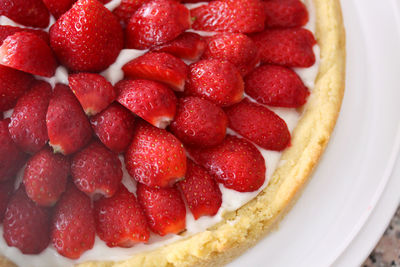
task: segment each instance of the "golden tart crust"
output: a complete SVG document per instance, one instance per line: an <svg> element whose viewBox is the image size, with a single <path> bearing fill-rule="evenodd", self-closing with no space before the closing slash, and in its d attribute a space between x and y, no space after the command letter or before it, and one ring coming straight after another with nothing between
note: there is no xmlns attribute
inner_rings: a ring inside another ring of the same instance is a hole
<svg viewBox="0 0 400 267"><path fill-rule="evenodd" d="M153 266L157 267L168 266L219 266L231 261L244 252L273 229L290 209L300 194L326 146L335 125L340 109L344 91L345 79L345 34L339 0L313 0L316 14L316 36L320 49L320 66L314 89L305 108L304 113L292 135L292 146L283 153L281 163L274 173L267 187L254 199L236 211L226 214L224 221L201 233L154 250L135 255L130 259L119 262L90 262L79 264L78 267L114 267ZM0 257L0 267L16 266L4 257Z"/></svg>

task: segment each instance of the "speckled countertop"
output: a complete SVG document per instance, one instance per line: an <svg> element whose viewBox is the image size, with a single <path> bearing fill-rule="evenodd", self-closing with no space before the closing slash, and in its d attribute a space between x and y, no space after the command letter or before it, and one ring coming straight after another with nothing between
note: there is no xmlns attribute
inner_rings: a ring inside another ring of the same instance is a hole
<svg viewBox="0 0 400 267"><path fill-rule="evenodd" d="M364 262L363 267L400 267L400 206L396 213L389 226L386 230L382 238L379 242L374 250L366 261Z"/></svg>

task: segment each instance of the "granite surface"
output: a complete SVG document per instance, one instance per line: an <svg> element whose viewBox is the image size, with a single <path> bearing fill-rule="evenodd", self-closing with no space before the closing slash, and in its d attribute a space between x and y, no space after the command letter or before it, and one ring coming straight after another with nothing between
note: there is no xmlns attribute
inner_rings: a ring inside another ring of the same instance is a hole
<svg viewBox="0 0 400 267"><path fill-rule="evenodd" d="M389 226L386 230L382 238L379 242L374 250L365 262L364 261L363 267L400 267L400 206L396 213Z"/></svg>

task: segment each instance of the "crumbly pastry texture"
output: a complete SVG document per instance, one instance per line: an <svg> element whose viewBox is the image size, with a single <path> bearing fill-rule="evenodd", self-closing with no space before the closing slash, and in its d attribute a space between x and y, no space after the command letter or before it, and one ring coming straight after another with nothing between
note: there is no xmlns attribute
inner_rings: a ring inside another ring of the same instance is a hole
<svg viewBox="0 0 400 267"><path fill-rule="evenodd" d="M244 252L276 227L279 222L290 209L302 191L327 144L336 122L340 109L344 91L345 77L345 36L339 0L314 0L317 20L316 25L316 37L321 50L319 71L313 92L305 108L304 113L292 136L292 146L283 153L280 164L273 175L267 187L254 199L236 211L226 214L224 221L203 232L182 240L151 251L135 255L130 259L119 262L89 262L76 265L80 267L95 267L169 266L221 266L231 261ZM0 257L0 267L16 266L4 258Z"/></svg>

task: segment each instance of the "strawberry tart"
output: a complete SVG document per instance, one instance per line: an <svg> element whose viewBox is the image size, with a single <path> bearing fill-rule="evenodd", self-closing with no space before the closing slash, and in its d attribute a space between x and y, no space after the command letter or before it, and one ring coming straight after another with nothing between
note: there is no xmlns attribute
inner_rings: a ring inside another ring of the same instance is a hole
<svg viewBox="0 0 400 267"><path fill-rule="evenodd" d="M149 0L0 0L0 266L64 267L73 266L199 266L222 265L232 260L273 229L290 209L301 192L325 148L339 113L344 89L345 57L345 36L339 0Z"/></svg>

